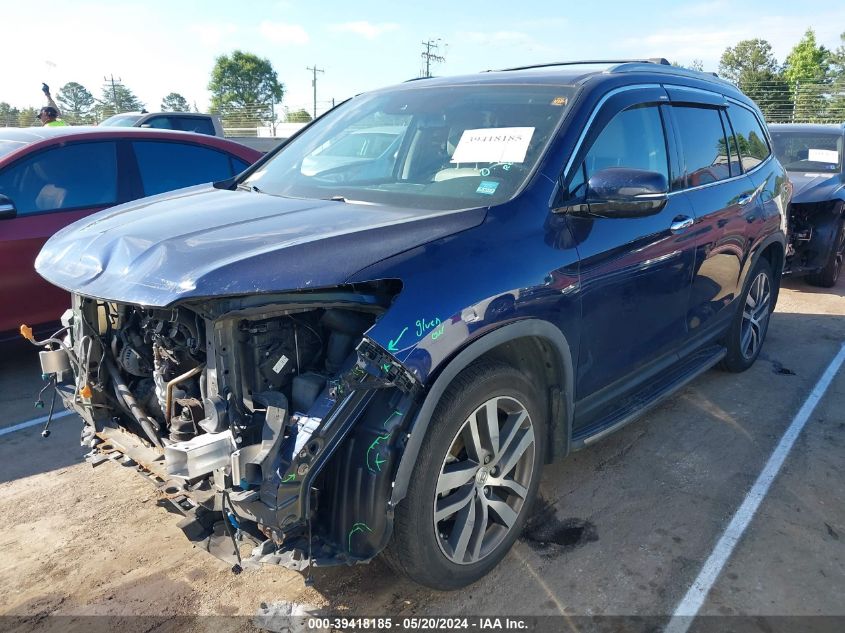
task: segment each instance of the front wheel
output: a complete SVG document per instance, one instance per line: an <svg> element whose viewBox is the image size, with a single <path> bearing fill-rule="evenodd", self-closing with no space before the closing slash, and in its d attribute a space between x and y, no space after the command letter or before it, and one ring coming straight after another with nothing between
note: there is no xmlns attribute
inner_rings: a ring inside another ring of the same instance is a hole
<svg viewBox="0 0 845 633"><path fill-rule="evenodd" d="M739 300L739 307L724 341L727 353L720 366L727 371L742 372L749 368L758 357L766 335L771 314L774 308L774 300L776 288L771 267L767 260L760 258L748 278L748 282Z"/></svg>
<svg viewBox="0 0 845 633"><path fill-rule="evenodd" d="M445 393L431 421L427 436L423 442L406 497L396 510L394 538L386 553L386 559L394 568L420 583L436 589L456 589L474 582L490 571L506 554L522 530L537 492L543 460L545 428L542 409L534 387L519 371L504 363L483 361L471 366L459 375Z"/></svg>

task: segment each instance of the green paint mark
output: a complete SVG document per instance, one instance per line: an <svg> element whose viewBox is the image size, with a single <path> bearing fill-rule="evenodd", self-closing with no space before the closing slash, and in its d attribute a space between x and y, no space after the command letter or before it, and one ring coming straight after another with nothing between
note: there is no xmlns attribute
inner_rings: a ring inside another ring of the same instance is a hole
<svg viewBox="0 0 845 633"><path fill-rule="evenodd" d="M391 364L389 363L385 363L387 364L382 365L382 368L385 373L388 373L391 366Z"/></svg>
<svg viewBox="0 0 845 633"><path fill-rule="evenodd" d="M351 544L352 536L357 533L372 532L372 531L367 524L362 522L354 523L349 533L348 538L348 551L351 555L351 550L352 546Z"/></svg>
<svg viewBox="0 0 845 633"><path fill-rule="evenodd" d="M423 319L419 319L415 321L416 328L415 335L419 338L425 335L426 332L440 325L441 323L440 319L436 318L430 321L424 318Z"/></svg>
<svg viewBox="0 0 845 633"><path fill-rule="evenodd" d="M390 340L388 346L388 352L394 352L398 351L397 344L404 334L408 329L406 326L400 333L395 340Z"/></svg>
<svg viewBox="0 0 845 633"><path fill-rule="evenodd" d="M431 338L432 340L436 340L443 334L445 327L445 325L446 324L442 325L432 333Z"/></svg>
<svg viewBox="0 0 845 633"><path fill-rule="evenodd" d="M391 431L385 434L377 436L367 449L366 460L367 467L370 472L377 473L381 472L381 465L387 461L378 452L378 445L389 440L391 435ZM386 429L388 424L393 417L402 415L400 411L394 410L383 423L383 428Z"/></svg>
<svg viewBox="0 0 845 633"><path fill-rule="evenodd" d="M282 483L286 483L290 482L295 481L296 477L296 473L290 473L282 479Z"/></svg>

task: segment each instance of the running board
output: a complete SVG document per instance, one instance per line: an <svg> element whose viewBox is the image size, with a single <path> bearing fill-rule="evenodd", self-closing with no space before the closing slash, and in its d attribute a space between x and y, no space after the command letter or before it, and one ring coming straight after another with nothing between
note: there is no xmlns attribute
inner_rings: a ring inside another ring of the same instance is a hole
<svg viewBox="0 0 845 633"><path fill-rule="evenodd" d="M681 388L711 368L724 358L728 350L722 346L713 346L702 349L671 369L657 380L650 381L638 392L626 398L623 406L601 420L573 434L572 443L572 450L581 449L594 443L613 432L627 425L672 395Z"/></svg>

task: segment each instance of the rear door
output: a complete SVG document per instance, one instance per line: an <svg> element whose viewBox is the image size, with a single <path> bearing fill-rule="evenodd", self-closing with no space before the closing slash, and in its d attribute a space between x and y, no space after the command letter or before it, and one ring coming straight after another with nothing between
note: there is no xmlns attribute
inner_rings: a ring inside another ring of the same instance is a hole
<svg viewBox="0 0 845 633"><path fill-rule="evenodd" d="M0 221L0 302L3 306L0 318L0 332L16 328L22 323L36 324L57 321L70 302L67 293L47 283L34 271L34 261L42 246L51 235L75 221L125 199L124 188L118 181L118 144L114 141L72 142L43 149L22 158L0 171L0 192L12 200L17 210L17 217Z"/></svg>
<svg viewBox="0 0 845 633"><path fill-rule="evenodd" d="M739 292L741 272L751 246L751 240L756 230L752 225L760 215L759 198L756 185L743 173L736 149L736 142L726 116L727 103L723 96L696 90L669 88L673 104L670 109L681 162L682 177L675 185L676 190L688 199L695 215L695 225L689 236L695 247L695 271L686 318L692 348L721 333L734 310L728 308Z"/></svg>
<svg viewBox="0 0 845 633"><path fill-rule="evenodd" d="M604 218L568 214L566 218L579 253L582 306L582 332L576 379L576 426L583 427L605 414L610 404L678 359L675 351L686 339L685 315L695 254L686 227L692 224L692 212L683 196L670 196L666 206L657 214L636 218ZM567 177L569 195L577 198L592 175L605 168L625 167L660 172L670 182L676 175L672 137L665 130L666 93L659 87L625 90L607 101L593 121Z"/></svg>

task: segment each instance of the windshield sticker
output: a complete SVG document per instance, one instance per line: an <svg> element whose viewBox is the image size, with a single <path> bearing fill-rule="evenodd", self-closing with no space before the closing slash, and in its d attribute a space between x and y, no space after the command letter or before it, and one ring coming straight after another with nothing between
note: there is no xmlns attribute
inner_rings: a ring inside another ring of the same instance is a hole
<svg viewBox="0 0 845 633"><path fill-rule="evenodd" d="M556 98L552 100L551 105L558 106L564 106L566 105L568 101L566 97L556 97Z"/></svg>
<svg viewBox="0 0 845 633"><path fill-rule="evenodd" d="M834 150L814 149L808 149L808 160L818 162L830 163L835 164L839 162L838 151Z"/></svg>
<svg viewBox="0 0 845 633"><path fill-rule="evenodd" d="M535 127L511 127L509 128L489 128L465 130L462 135L451 159L451 163L474 163L485 162L518 163L524 162L530 142L534 132Z"/></svg>
<svg viewBox="0 0 845 633"><path fill-rule="evenodd" d="M481 181L476 191L476 193L489 195L493 195L498 187L499 183L495 181Z"/></svg>

